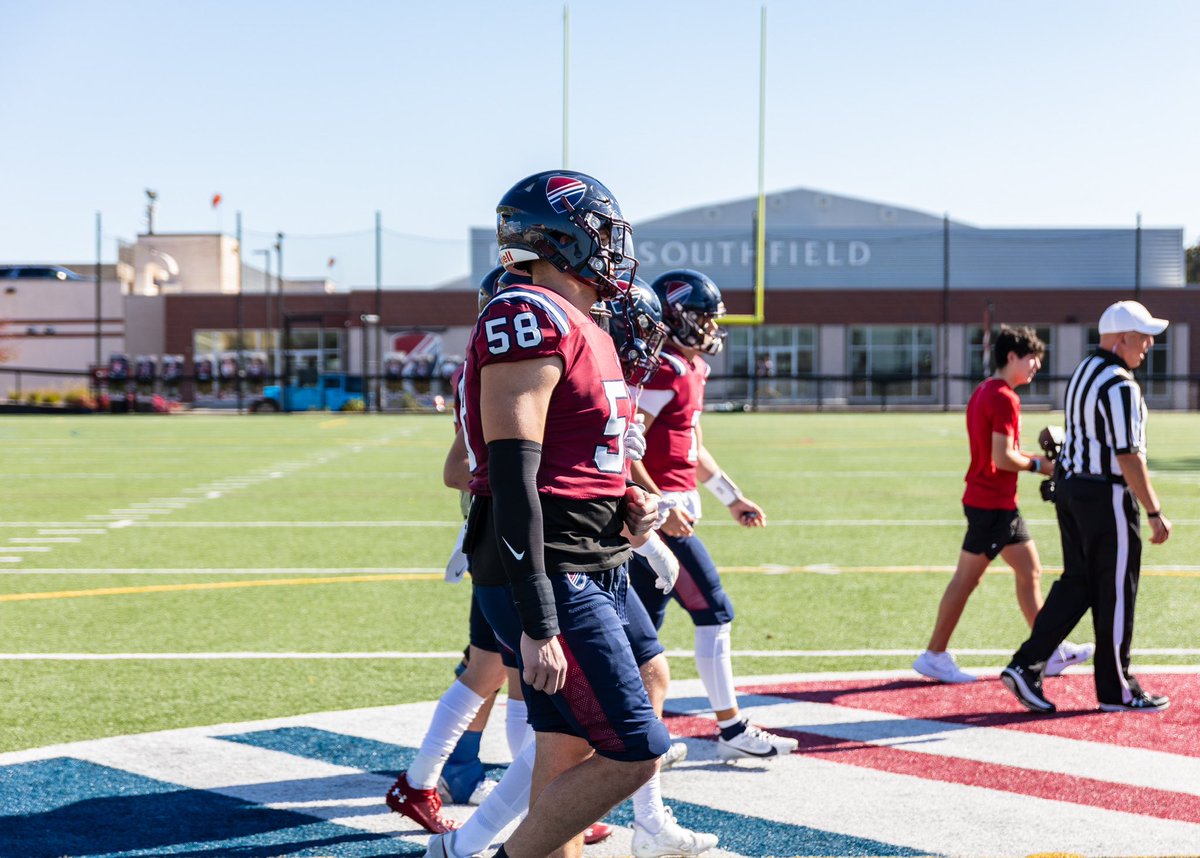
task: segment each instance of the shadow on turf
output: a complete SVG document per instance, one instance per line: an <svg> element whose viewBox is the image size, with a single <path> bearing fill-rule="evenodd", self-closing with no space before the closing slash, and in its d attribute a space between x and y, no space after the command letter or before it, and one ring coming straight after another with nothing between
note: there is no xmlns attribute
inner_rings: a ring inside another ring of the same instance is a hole
<svg viewBox="0 0 1200 858"><path fill-rule="evenodd" d="M183 790L168 792L86 799L41 812L0 817L0 855L39 858L67 855L85 856L138 853L183 856L243 856L247 858L265 858L300 851L310 855L314 849L341 847L335 854L356 856L421 855L424 849L406 844L385 835L353 831L300 814L257 807L243 801L203 791Z"/></svg>

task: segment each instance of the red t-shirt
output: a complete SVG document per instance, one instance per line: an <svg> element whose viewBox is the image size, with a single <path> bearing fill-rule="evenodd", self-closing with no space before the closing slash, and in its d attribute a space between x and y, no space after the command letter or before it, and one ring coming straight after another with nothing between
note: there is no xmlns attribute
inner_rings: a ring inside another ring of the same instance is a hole
<svg viewBox="0 0 1200 858"><path fill-rule="evenodd" d="M971 457L970 467L965 477L966 487L962 500L965 505L985 509L1017 510L1017 472L1001 470L996 467L992 455L992 433L1000 433L1013 437L1016 448L1020 449L1020 423L1021 407L1018 395L1006 382L992 377L977 386L967 405L966 420Z"/></svg>
<svg viewBox="0 0 1200 858"><path fill-rule="evenodd" d="M705 388L710 369L707 363L698 355L690 361L669 344L661 351L662 362L657 372L644 386L642 408L655 415L646 434L647 448L642 462L660 490L678 492L693 491L697 485L698 437L697 428L703 411ZM650 404L652 399L656 404L667 395L671 398L656 412Z"/></svg>
<svg viewBox="0 0 1200 858"><path fill-rule="evenodd" d="M466 357L460 409L472 470L471 493L490 496L487 459L479 408L481 369L488 364L557 356L563 361L564 371L550 398L537 481L538 493L561 498L586 500L623 497L625 490L624 434L634 414L613 340L590 318L552 290L534 285L507 288L485 307L472 333Z"/></svg>

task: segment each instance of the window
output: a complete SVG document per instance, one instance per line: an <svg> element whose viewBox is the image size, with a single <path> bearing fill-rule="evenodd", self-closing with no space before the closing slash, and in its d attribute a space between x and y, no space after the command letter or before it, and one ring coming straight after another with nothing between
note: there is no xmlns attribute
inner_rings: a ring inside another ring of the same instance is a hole
<svg viewBox="0 0 1200 858"><path fill-rule="evenodd" d="M883 396L919 400L932 400L934 393L934 380L935 328L931 326L854 326L850 327L848 340L849 372L854 378L851 384L851 397L858 399L871 399Z"/></svg>
<svg viewBox="0 0 1200 858"><path fill-rule="evenodd" d="M1155 335L1155 344L1148 353L1143 365L1134 372L1143 389L1143 395L1148 399L1162 399L1170 396L1172 383L1166 379L1171 373L1171 349L1170 336L1171 330L1169 327L1160 334ZM1087 330L1087 349L1089 353L1099 347L1100 338L1098 327L1092 326Z"/></svg>
<svg viewBox="0 0 1200 858"><path fill-rule="evenodd" d="M1053 328L1047 326L1014 324L1010 327L1033 327L1037 335L1045 345L1045 352L1042 363L1042 368L1032 383L1020 391L1022 398L1034 400L1049 400L1052 394L1050 378L1053 364ZM984 379L991 373L984 369L982 341L982 326L970 326L967 330L967 353L966 370L973 384ZM987 364L988 370L994 371L990 353ZM997 327L992 334L993 342Z"/></svg>
<svg viewBox="0 0 1200 858"><path fill-rule="evenodd" d="M747 377L753 376L771 381L756 380L755 397L799 400L816 398L815 384L811 382L799 380L813 375L816 370L816 328L812 326L792 326L768 325L755 328L749 327L730 328L725 348L728 354L727 372L731 375ZM727 396L750 396L750 385L748 381L731 382Z"/></svg>

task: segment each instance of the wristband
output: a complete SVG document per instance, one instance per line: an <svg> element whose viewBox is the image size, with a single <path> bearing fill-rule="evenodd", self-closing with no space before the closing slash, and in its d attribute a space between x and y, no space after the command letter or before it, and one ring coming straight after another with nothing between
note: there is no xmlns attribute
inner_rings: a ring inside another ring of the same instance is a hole
<svg viewBox="0 0 1200 858"><path fill-rule="evenodd" d="M1147 518L1160 518L1162 514L1161 507L1159 510L1147 513Z"/></svg>
<svg viewBox="0 0 1200 858"><path fill-rule="evenodd" d="M704 486L724 505L729 506L738 501L742 495L737 485L719 470L714 476L704 482Z"/></svg>
<svg viewBox="0 0 1200 858"><path fill-rule="evenodd" d="M1030 462L1029 470L1035 473L1040 473L1040 460L1035 457L1031 457Z"/></svg>

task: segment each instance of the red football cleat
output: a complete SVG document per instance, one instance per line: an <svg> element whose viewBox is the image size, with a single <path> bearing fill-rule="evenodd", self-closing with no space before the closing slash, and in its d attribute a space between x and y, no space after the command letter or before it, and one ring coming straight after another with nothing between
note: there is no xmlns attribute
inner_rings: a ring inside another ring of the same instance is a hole
<svg viewBox="0 0 1200 858"><path fill-rule="evenodd" d="M610 825L600 822L590 826L584 830L584 843L587 845L592 845L600 842L608 838L613 833L613 829Z"/></svg>
<svg viewBox="0 0 1200 858"><path fill-rule="evenodd" d="M458 828L458 823L442 815L442 802L436 788L430 789L417 789L408 784L406 772L402 772L399 778L388 792L385 799L387 806L393 811L410 818L431 833L438 834L450 832Z"/></svg>

